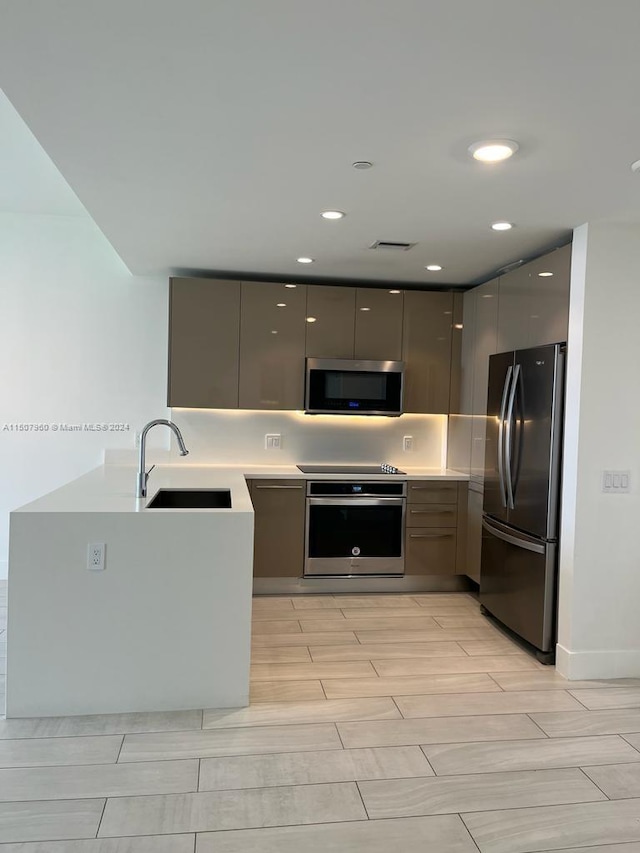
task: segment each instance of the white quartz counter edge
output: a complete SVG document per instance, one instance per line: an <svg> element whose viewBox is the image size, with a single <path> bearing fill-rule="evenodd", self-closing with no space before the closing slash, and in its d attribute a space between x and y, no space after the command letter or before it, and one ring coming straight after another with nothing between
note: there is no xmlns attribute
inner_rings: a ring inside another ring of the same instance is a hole
<svg viewBox="0 0 640 853"><path fill-rule="evenodd" d="M219 513L254 512L245 479L353 480L354 475L319 474L304 474L294 465L269 466L252 464L234 465L160 464L155 467L149 477L147 498L136 498L136 467L131 465L103 465L61 487L19 508L17 512L113 512L117 513L150 512L155 514L178 513ZM175 488L230 489L232 509L147 509L147 504L160 488ZM355 477L359 480L400 480L468 481L468 475L448 469L405 467L403 475L370 475Z"/></svg>

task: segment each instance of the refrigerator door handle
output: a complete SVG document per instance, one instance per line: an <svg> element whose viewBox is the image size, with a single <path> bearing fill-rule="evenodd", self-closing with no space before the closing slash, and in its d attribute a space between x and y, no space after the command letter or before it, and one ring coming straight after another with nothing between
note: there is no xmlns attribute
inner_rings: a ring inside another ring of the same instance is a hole
<svg viewBox="0 0 640 853"><path fill-rule="evenodd" d="M511 364L507 371L504 383L500 408L498 431L498 444L497 448L498 462L498 471L501 499L503 508L507 508L507 497L505 484L504 455L505 415L510 382L513 369Z"/></svg>
<svg viewBox="0 0 640 853"><path fill-rule="evenodd" d="M535 553L541 554L545 554L545 546L541 544L517 537L507 533L502 530L495 527L484 518L482 522L482 527L497 538L508 543L513 545Z"/></svg>
<svg viewBox="0 0 640 853"><path fill-rule="evenodd" d="M521 366L516 363L513 373L513 378L507 408L505 430L505 449L506 485L508 505L508 509L514 509L514 496L512 462L512 435L515 429L513 418L514 403L519 380L521 373Z"/></svg>

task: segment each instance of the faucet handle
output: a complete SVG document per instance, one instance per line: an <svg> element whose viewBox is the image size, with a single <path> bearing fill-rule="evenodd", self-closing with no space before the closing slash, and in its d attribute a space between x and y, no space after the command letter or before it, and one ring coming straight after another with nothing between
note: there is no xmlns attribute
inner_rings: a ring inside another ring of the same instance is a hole
<svg viewBox="0 0 640 853"><path fill-rule="evenodd" d="M151 472L156 466L154 463L149 469L149 470L145 472L145 478L148 478Z"/></svg>

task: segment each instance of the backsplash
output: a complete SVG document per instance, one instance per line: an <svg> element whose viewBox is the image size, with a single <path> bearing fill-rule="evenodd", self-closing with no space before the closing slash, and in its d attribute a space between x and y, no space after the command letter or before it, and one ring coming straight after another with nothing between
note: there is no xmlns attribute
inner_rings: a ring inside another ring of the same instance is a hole
<svg viewBox="0 0 640 853"><path fill-rule="evenodd" d="M287 464L302 462L324 462L375 463L385 461L398 466L446 467L447 419L445 415L404 414L400 417L312 415L289 411L208 410L175 408L171 410L171 417L180 428L190 452L189 462ZM265 449L265 434L281 435L281 450ZM403 451L403 436L413 436L413 451Z"/></svg>

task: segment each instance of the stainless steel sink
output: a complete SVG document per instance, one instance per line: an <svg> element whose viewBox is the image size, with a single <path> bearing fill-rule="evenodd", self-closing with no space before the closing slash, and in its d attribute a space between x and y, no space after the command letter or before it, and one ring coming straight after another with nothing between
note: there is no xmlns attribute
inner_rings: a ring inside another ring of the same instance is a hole
<svg viewBox="0 0 640 853"><path fill-rule="evenodd" d="M146 509L196 509L219 508L231 508L231 498L229 489L174 489L167 488L159 490L150 502L146 505Z"/></svg>

